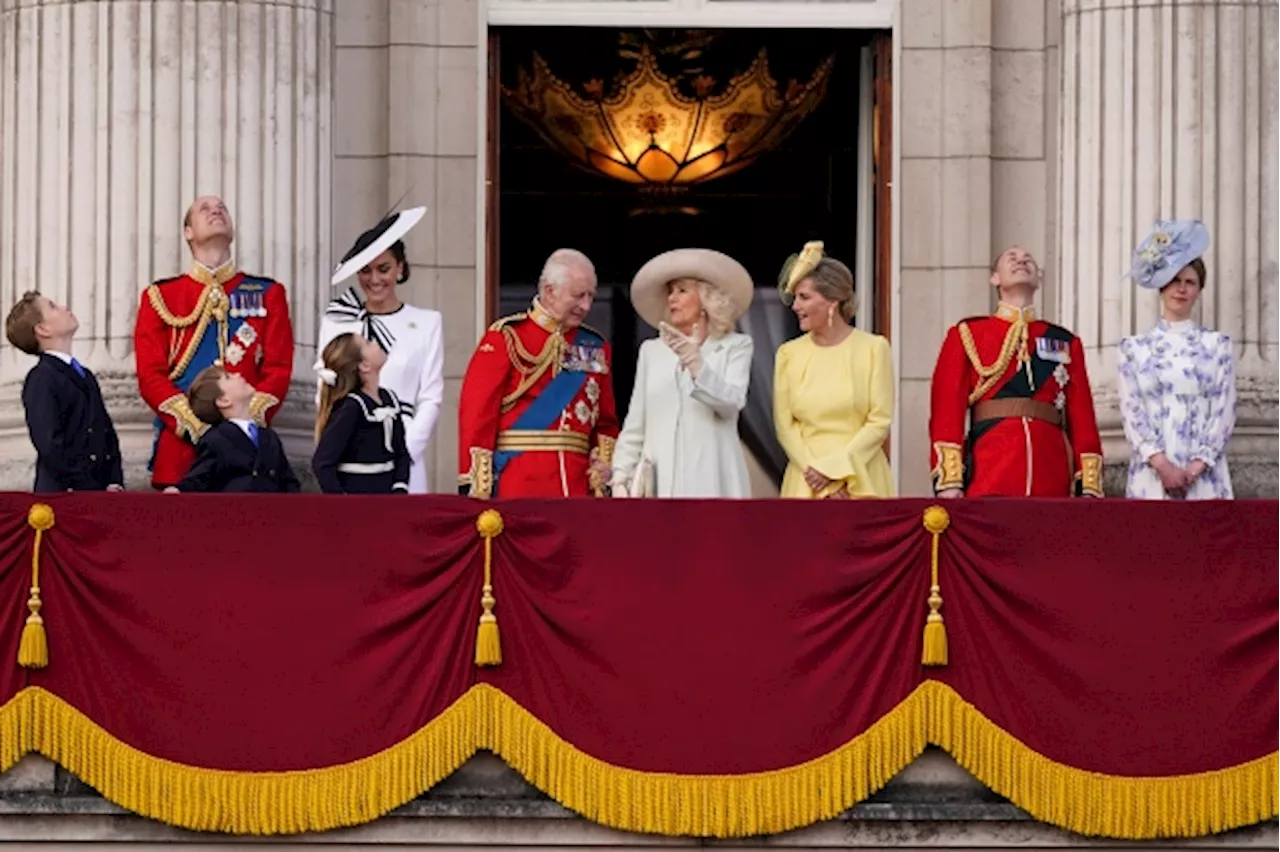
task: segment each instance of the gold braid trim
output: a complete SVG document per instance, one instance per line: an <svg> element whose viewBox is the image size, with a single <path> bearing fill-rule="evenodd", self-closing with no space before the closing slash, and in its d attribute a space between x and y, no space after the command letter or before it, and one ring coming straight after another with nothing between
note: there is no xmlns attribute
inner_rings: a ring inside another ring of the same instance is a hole
<svg viewBox="0 0 1280 852"><path fill-rule="evenodd" d="M1004 374L1015 355L1020 363L1029 363L1028 340L1029 329L1025 320L1021 316L1011 323L996 361L989 365L983 365L970 330L967 323L961 322L958 326L959 335L967 357L980 378L980 382L970 394L968 401L971 405L984 396L1000 379Z"/></svg>
<svg viewBox="0 0 1280 852"><path fill-rule="evenodd" d="M184 373L193 357L211 321L216 320L218 325L219 364L225 361L227 306L225 295L220 287L207 284L191 313L180 318L169 310L158 285L151 285L147 291L148 300L163 322L173 330L171 334L191 326L196 325L184 351L177 359L169 374L170 380L175 380Z"/></svg>
<svg viewBox="0 0 1280 852"><path fill-rule="evenodd" d="M601 434L597 436L597 446L598 458L606 464L612 465L616 444L616 438L606 435Z"/></svg>
<svg viewBox="0 0 1280 852"><path fill-rule="evenodd" d="M321 831L370 821L433 787L480 749L494 751L532 783L565 806L598 823L628 831L676 836L743 837L777 833L834 817L882 787L931 743L946 749L969 773L1036 819L1083 835L1132 840L1203 836L1265 821L1277 816L1277 753L1216 771L1168 777L1122 777L1077 769L1042 756L997 726L949 686L929 679L862 733L828 753L796 766L739 775L689 775L634 770L612 765L574 747L509 696L489 684L476 684L441 714L401 742L368 757L340 765L299 771L259 772L212 770L152 757L122 742L62 699L38 687L26 687L0 709L0 770L10 769L24 753L36 751L57 762L112 801L136 813L191 830L260 835Z"/></svg>
<svg viewBox="0 0 1280 852"><path fill-rule="evenodd" d="M147 291L147 296L153 308L165 324L173 328L179 329L188 327L200 320L205 318L208 307L208 299L209 289L207 285L192 312L184 317L178 317L169 310L158 285L151 285Z"/></svg>
<svg viewBox="0 0 1280 852"><path fill-rule="evenodd" d="M493 496L494 482L493 451L479 447L471 447L469 451L470 459L469 471L458 478L458 484L469 488L468 496L479 498L489 498Z"/></svg>
<svg viewBox="0 0 1280 852"><path fill-rule="evenodd" d="M163 414L167 414L175 420L175 432L179 438L187 435L193 444L208 430L209 426L199 419L190 407L188 398L182 394L175 394L160 404L158 411Z"/></svg>
<svg viewBox="0 0 1280 852"><path fill-rule="evenodd" d="M962 489L964 485L963 447L959 444L947 442L934 442L933 446L938 462L931 472L934 479L934 487L937 492L953 489Z"/></svg>
<svg viewBox="0 0 1280 852"><path fill-rule="evenodd" d="M249 412L252 419L261 427L267 427L266 412L273 407L280 404L280 400L272 394L256 391L251 399L249 406Z"/></svg>
<svg viewBox="0 0 1280 852"><path fill-rule="evenodd" d="M501 329L506 345L509 358L513 366L523 377L515 390L503 397L500 408L503 413L509 411L522 396L551 368L553 377L558 373L563 359L565 344L564 337L557 331L552 333L537 356L529 352L523 345L514 329L505 326Z"/></svg>
<svg viewBox="0 0 1280 852"><path fill-rule="evenodd" d="M1103 465L1103 458L1100 454L1088 453L1081 453L1081 470L1075 473L1074 478L1081 486L1081 495L1100 498L1104 496L1102 479Z"/></svg>

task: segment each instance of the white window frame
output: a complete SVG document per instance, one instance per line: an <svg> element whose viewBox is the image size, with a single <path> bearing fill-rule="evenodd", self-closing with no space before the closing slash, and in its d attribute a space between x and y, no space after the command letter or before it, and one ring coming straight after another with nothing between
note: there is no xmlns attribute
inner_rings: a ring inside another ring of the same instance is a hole
<svg viewBox="0 0 1280 852"><path fill-rule="evenodd" d="M477 89L476 292L477 335L483 334L486 310L487 200L488 32L492 26L562 27L567 26L609 27L732 28L791 28L891 30L893 36L892 173L896 177L901 170L900 145L901 110L899 76L898 0L645 0L478 0L479 33ZM874 189L871 181L860 182L855 228L857 249L854 264L859 287L857 326L868 330L873 320L874 240ZM895 378L901 375L900 248L900 199L896 179L890 187L891 211L890 331ZM872 60L870 48L864 48L860 61L858 173L872 175ZM901 489L901 459L900 393L896 393L890 439L895 490Z"/></svg>

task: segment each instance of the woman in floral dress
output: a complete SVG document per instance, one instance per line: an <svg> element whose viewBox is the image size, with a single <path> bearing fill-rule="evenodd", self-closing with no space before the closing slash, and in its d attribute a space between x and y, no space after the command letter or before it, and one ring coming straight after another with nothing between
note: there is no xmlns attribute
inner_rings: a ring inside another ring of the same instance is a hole
<svg viewBox="0 0 1280 852"><path fill-rule="evenodd" d="M1126 496L1147 499L1229 499L1233 496L1226 451L1235 421L1234 353L1229 336L1202 328L1192 317L1193 309L1207 282L1202 256L1209 246L1209 232L1199 220L1160 221L1134 253L1130 276L1141 287L1160 291L1161 319L1153 330L1123 340L1120 345L1119 388L1124 431L1131 448Z"/></svg>

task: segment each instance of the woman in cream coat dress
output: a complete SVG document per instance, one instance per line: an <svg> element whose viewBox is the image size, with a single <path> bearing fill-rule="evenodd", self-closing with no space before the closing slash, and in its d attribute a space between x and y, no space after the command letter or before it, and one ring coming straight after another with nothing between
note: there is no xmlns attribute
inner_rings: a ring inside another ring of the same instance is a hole
<svg viewBox="0 0 1280 852"><path fill-rule="evenodd" d="M642 343L630 407L613 456L612 492L615 497L749 498L750 481L738 434L738 417L746 402L753 349L752 338L732 330L750 304L754 287L747 270L727 255L704 249L680 249L657 256L640 269L631 287L631 300L640 317L659 330L660 337Z"/></svg>

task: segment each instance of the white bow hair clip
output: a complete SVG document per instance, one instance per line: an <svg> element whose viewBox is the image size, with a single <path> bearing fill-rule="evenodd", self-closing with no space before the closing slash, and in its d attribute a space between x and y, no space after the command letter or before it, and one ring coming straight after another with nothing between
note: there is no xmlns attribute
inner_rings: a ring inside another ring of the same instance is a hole
<svg viewBox="0 0 1280 852"><path fill-rule="evenodd" d="M337 379L337 375L335 371L326 367L322 361L317 361L313 366L313 368L323 383L330 387L335 386Z"/></svg>

